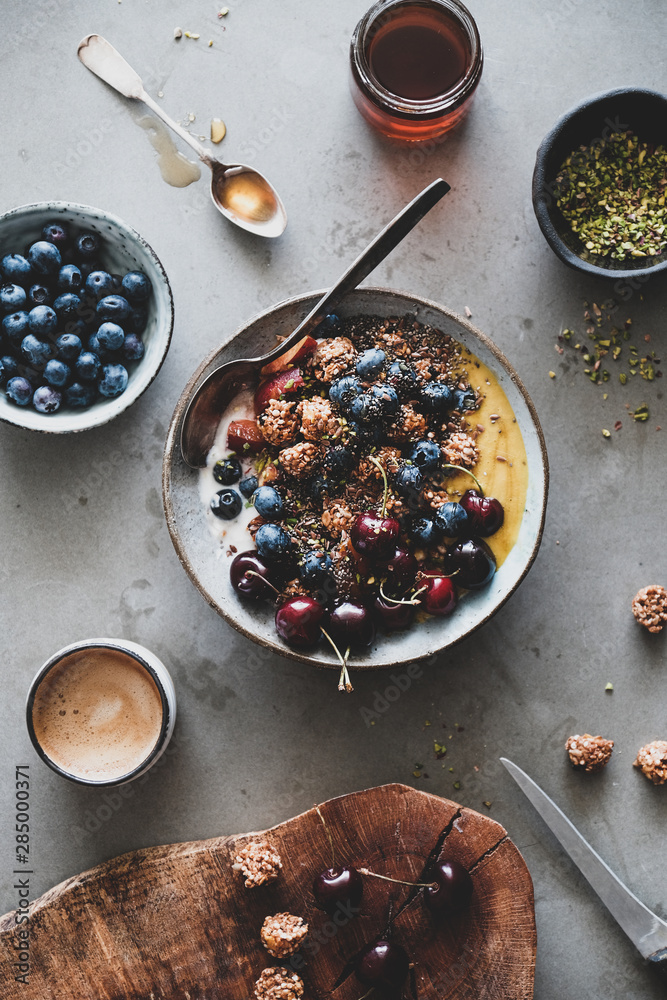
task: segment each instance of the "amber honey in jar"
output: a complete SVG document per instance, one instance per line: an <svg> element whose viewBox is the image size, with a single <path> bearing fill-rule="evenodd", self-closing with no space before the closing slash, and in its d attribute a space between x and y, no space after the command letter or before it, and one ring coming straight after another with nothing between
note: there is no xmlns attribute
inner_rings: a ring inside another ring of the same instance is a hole
<svg viewBox="0 0 667 1000"><path fill-rule="evenodd" d="M355 29L350 50L353 98L359 111L370 124L389 137L409 141L422 141L443 135L457 126L468 111L482 72L483 54L477 26L471 14L459 0L381 0L370 8Z"/></svg>

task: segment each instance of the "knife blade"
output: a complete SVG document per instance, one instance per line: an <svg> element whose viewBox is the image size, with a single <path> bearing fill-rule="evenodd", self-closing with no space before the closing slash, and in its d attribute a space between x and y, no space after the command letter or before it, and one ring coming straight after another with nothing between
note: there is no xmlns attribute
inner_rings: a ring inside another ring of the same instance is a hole
<svg viewBox="0 0 667 1000"><path fill-rule="evenodd" d="M644 958L656 964L662 973L667 973L667 923L645 906L621 881L579 832L563 812L541 788L520 768L508 759L501 757L501 761L575 864L601 899L614 918Z"/></svg>

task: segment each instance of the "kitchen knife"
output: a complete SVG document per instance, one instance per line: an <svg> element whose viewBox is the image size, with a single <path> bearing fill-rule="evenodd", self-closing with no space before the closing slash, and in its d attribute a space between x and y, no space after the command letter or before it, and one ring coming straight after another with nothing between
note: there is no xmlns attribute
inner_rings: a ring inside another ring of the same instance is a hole
<svg viewBox="0 0 667 1000"><path fill-rule="evenodd" d="M644 958L653 964L667 978L667 923L646 907L619 879L578 831L562 811L540 787L521 769L508 759L500 757L500 760L541 816L544 821L604 903L612 915Z"/></svg>

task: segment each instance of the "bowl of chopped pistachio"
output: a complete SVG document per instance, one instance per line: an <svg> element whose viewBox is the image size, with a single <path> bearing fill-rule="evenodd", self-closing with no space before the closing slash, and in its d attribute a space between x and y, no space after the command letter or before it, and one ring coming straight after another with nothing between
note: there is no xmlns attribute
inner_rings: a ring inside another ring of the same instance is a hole
<svg viewBox="0 0 667 1000"><path fill-rule="evenodd" d="M540 228L553 251L568 266L594 275L619 279L651 274L667 268L667 95L641 88L622 88L593 96L565 114L544 138L537 152L532 188L533 205Z"/></svg>

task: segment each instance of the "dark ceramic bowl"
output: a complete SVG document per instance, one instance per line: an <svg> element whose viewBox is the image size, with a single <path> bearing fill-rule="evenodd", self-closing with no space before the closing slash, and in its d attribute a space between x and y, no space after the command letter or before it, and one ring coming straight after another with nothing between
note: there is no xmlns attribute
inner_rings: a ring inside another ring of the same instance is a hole
<svg viewBox="0 0 667 1000"><path fill-rule="evenodd" d="M650 275L667 268L667 251L658 256L619 261L611 258L602 259L591 255L558 209L553 193L555 179L561 165L570 154L581 146L588 146L609 137L613 131L631 130L642 141L667 145L667 96L654 91L636 88L621 88L591 97L565 114L543 140L537 152L532 188L533 207L541 230L554 253L568 266L593 275L616 279Z"/></svg>

